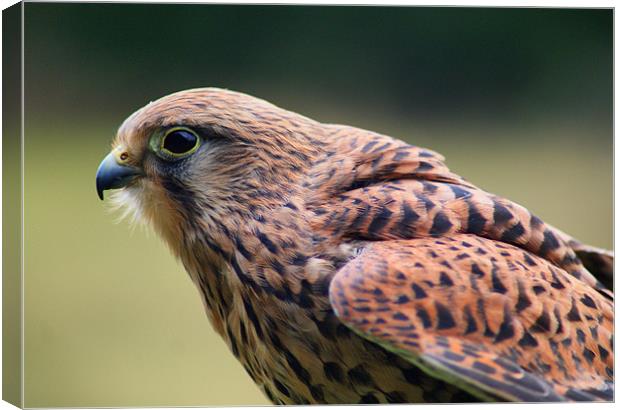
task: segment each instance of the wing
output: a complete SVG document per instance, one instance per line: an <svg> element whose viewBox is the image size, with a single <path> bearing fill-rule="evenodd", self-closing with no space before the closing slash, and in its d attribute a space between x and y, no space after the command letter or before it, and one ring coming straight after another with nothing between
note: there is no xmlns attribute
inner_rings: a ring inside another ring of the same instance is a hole
<svg viewBox="0 0 620 410"><path fill-rule="evenodd" d="M450 171L441 155L427 149L413 146L386 136L350 127L334 126L331 147L324 160L318 161L310 177L314 197L306 204L315 210L317 216L314 222L315 231L323 231L331 237L378 240L395 239L410 239L428 236L440 237L458 233L468 233L517 246L545 259L611 298L613 271L613 255L609 252L584 245L538 218L521 205L482 190Z"/></svg>
<svg viewBox="0 0 620 410"><path fill-rule="evenodd" d="M556 228L553 228L562 239L566 243L571 247L586 269L590 272L608 289L613 290L614 252L584 244Z"/></svg>
<svg viewBox="0 0 620 410"><path fill-rule="evenodd" d="M330 302L338 317L358 334L407 359L429 374L454 384L483 399L499 399L515 401L613 400L612 303L594 289L543 259L519 248L473 235L457 234L449 237L377 242L371 244L338 271L330 285Z"/></svg>

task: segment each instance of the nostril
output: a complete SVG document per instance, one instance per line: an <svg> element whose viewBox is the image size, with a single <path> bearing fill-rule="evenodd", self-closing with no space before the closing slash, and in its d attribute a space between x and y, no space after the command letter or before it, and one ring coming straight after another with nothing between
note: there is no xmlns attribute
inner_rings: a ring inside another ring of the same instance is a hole
<svg viewBox="0 0 620 410"><path fill-rule="evenodd" d="M127 152L124 152L120 154L120 159L123 161L127 160L127 159L129 156Z"/></svg>

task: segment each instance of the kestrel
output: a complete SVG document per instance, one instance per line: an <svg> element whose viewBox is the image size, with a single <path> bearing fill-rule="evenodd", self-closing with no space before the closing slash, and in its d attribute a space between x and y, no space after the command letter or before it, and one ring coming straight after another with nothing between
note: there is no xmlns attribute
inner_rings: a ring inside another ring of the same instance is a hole
<svg viewBox="0 0 620 410"><path fill-rule="evenodd" d="M583 244L533 215L521 205L484 191L449 170L440 154L381 134L348 126L321 123L244 94L213 88L180 91L148 104L130 116L120 127L110 154L102 162L96 176L97 192L117 188L111 198L135 217L151 225L180 260L200 291L208 318L246 370L271 401L278 404L503 401L613 400L613 253Z"/></svg>

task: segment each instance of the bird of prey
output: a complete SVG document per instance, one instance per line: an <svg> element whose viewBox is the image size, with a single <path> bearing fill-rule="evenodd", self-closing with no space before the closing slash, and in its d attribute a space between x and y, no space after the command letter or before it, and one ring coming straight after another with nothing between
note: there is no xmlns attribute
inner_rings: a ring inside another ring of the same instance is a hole
<svg viewBox="0 0 620 410"><path fill-rule="evenodd" d="M150 224L184 266L200 292L210 322L266 396L275 404L334 403L397 403L491 401L602 401L613 400L613 253L583 244L548 224L517 203L482 190L449 170L440 154L375 132L342 125L324 124L242 93L213 88L180 91L150 103L127 118L119 129L110 154L102 162L95 177L98 194L103 199L103 190L116 189L111 198L136 218Z"/></svg>

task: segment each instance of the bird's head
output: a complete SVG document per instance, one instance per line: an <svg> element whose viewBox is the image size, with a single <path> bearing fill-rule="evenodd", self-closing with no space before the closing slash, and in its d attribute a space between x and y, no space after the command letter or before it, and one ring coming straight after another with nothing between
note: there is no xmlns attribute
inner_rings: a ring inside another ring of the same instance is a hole
<svg viewBox="0 0 620 410"><path fill-rule="evenodd" d="M225 224L242 224L245 219L255 217L268 208L282 204L299 189L299 181L319 149L320 128L316 122L294 113L286 111L262 100L239 93L213 88L204 88L184 91L169 95L149 104L135 112L122 124L114 141L111 153L102 161L96 176L97 191L101 199L105 190L117 189L111 198L137 220L150 223L174 249L188 233L188 225L193 229L209 230Z"/></svg>

